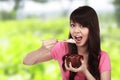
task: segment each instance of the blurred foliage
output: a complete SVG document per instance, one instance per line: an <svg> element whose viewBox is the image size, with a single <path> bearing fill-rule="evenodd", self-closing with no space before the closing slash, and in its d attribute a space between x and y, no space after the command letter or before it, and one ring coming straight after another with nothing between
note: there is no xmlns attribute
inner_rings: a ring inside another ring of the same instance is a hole
<svg viewBox="0 0 120 80"><path fill-rule="evenodd" d="M14 12L9 12L2 10L4 11L0 11L0 19L5 20L11 19L9 20L14 19L15 19L15 15Z"/></svg>
<svg viewBox="0 0 120 80"><path fill-rule="evenodd" d="M0 19L5 20L12 19L16 19L16 14L18 10L24 7L24 2L23 4L24 0L13 0L15 4L12 10L9 12L2 10L4 11L0 11ZM32 1L43 3L50 1L48 0L34 0ZM11 1L9 0L0 0L1 1Z"/></svg>
<svg viewBox="0 0 120 80"><path fill-rule="evenodd" d="M39 48L41 45L41 40L51 38L63 39L67 39L68 29L67 20L63 18L62 18L58 20L52 20L48 21L38 20L30 19L32 20L19 20L15 21L15 20L4 21L0 21L0 58L1 58L0 61L0 80L49 80L47 79L54 80L61 80L61 76L59 68L56 62L54 61L47 62L42 64L28 67L28 66L22 64L23 59L26 54L30 51ZM52 76L51 74L52 72Z"/></svg>
<svg viewBox="0 0 120 80"><path fill-rule="evenodd" d="M20 4L21 0L14 0L15 4L14 8L9 12L5 11L4 10L0 11L0 19L5 20L11 19L15 19L16 17L16 13L19 8L23 7L24 6ZM0 0L3 1L10 1L8 0Z"/></svg>
<svg viewBox="0 0 120 80"><path fill-rule="evenodd" d="M32 0L34 1L42 3L44 3L50 0Z"/></svg>
<svg viewBox="0 0 120 80"><path fill-rule="evenodd" d="M14 19L16 19L16 14L18 10L24 8L24 1L26 0L13 0L15 5L14 5L13 9L9 12L4 10L0 11L0 19L5 20L11 19L9 20ZM44 3L48 1L49 0L32 0L37 2ZM7 1L11 1L9 0L0 0L2 2Z"/></svg>
<svg viewBox="0 0 120 80"><path fill-rule="evenodd" d="M113 3L115 6L115 14L118 26L120 26L120 0L114 0Z"/></svg>
<svg viewBox="0 0 120 80"><path fill-rule="evenodd" d="M37 49L41 46L41 40L43 40L51 38L55 38L60 40L64 40L68 38L69 28L69 21L64 18L59 18L61 19L45 20L34 19L16 20L0 21L0 80L57 80L55 79L60 80L62 79L57 61L52 60L47 62L31 66L29 66L23 65L23 59L28 52ZM101 46L105 51L109 53L111 59L112 71L112 80L119 80L120 71L118 67L119 66L120 66L119 60L120 56L120 48L119 50L120 45L119 43L120 37L114 35L119 35L120 33L120 29L116 27L113 27L114 22L107 23L103 22L105 23L102 25L109 26L108 28L102 28L103 32L101 33L102 37L102 42ZM102 23L101 19L100 18L100 23Z"/></svg>

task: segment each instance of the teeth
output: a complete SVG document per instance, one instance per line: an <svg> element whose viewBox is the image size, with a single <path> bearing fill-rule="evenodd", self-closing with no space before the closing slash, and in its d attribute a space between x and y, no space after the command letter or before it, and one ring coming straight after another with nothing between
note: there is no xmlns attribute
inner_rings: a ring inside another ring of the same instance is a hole
<svg viewBox="0 0 120 80"><path fill-rule="evenodd" d="M79 40L83 38L80 36L75 36L75 39Z"/></svg>
<svg viewBox="0 0 120 80"><path fill-rule="evenodd" d="M74 36L77 37L81 37L79 36Z"/></svg>
<svg viewBox="0 0 120 80"><path fill-rule="evenodd" d="M75 39L79 38L79 36L75 36Z"/></svg>

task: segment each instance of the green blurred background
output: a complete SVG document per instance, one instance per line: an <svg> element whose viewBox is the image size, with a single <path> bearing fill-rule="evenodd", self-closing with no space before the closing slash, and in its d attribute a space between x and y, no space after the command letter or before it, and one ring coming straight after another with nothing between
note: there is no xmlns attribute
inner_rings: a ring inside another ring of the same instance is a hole
<svg viewBox="0 0 120 80"><path fill-rule="evenodd" d="M69 28L69 18L68 18L71 11L75 9L77 7L83 5L89 5L96 9L99 19L101 31L101 48L106 51L109 55L111 60L112 70L112 80L119 80L120 70L119 68L120 64L119 62L120 58L120 29L119 21L120 17L119 15L120 11L120 1L118 0L105 0L109 2L108 4L112 5L114 8L114 10L109 9L108 5L105 9L102 4L102 3L106 3L102 0L100 6L98 5L99 6L92 5L93 0L82 0L79 5L77 1L81 1L79 0L1 0L0 3L0 80L60 80L62 79L57 61L53 60L39 64L30 66L27 66L23 64L23 59L28 52L37 49L41 46L41 40L45 40L51 38L55 38L59 40L64 40L68 38ZM26 3L30 3L26 1L29 1L42 5L42 9L47 11L49 12L41 11L40 8L35 12L34 8L33 11L32 11L32 7L38 8L36 7L31 5L25 10L30 9L33 13L34 12L39 14L24 14L28 12L22 9L24 8ZM53 2L57 2L61 7L61 9L54 11L49 13L50 9L46 10L49 6L48 2L49 3L53 3L54 5L50 7L54 10L55 6L56 7L60 8ZM10 5L9 7L13 5L12 9L4 10L6 9L4 5L2 5L6 3ZM98 8L101 7L100 9ZM57 13L54 12L59 12Z"/></svg>

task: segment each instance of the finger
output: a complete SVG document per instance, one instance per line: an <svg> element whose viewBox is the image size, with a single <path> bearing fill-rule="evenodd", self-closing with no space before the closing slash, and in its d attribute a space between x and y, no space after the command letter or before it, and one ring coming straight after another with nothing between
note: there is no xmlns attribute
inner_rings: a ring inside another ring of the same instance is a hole
<svg viewBox="0 0 120 80"><path fill-rule="evenodd" d="M66 63L66 59L65 61L65 68L68 70L70 70Z"/></svg>
<svg viewBox="0 0 120 80"><path fill-rule="evenodd" d="M42 43L47 45L55 43L55 42L48 40L46 41L42 41L44 42Z"/></svg>
<svg viewBox="0 0 120 80"><path fill-rule="evenodd" d="M84 59L82 57L80 60L82 64L84 63Z"/></svg>
<svg viewBox="0 0 120 80"><path fill-rule="evenodd" d="M70 68L69 66L70 71L74 72L78 72L78 69L71 66L73 65L71 63L69 64Z"/></svg>
<svg viewBox="0 0 120 80"><path fill-rule="evenodd" d="M73 66L72 68L72 63L70 61L69 66L70 71L75 72L76 72L75 68Z"/></svg>
<svg viewBox="0 0 120 80"><path fill-rule="evenodd" d="M47 45L46 48L51 48L55 45Z"/></svg>
<svg viewBox="0 0 120 80"><path fill-rule="evenodd" d="M83 64L84 62L85 61L81 59L81 63Z"/></svg>
<svg viewBox="0 0 120 80"><path fill-rule="evenodd" d="M54 46L57 42L57 40L43 40L42 42L43 46L47 47L48 45L48 48Z"/></svg>
<svg viewBox="0 0 120 80"><path fill-rule="evenodd" d="M73 68L71 62L69 64L69 68Z"/></svg>
<svg viewBox="0 0 120 80"><path fill-rule="evenodd" d="M73 68L74 73L75 72L78 72L79 70L79 68Z"/></svg>
<svg viewBox="0 0 120 80"><path fill-rule="evenodd" d="M50 39L51 42L54 43L58 42L58 40L56 39Z"/></svg>

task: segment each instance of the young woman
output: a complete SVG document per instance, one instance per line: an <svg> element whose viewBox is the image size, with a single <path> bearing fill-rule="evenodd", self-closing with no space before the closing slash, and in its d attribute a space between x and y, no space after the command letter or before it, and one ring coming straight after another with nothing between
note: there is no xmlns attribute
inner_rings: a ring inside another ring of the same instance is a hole
<svg viewBox="0 0 120 80"><path fill-rule="evenodd" d="M64 41L59 41L55 39L51 39L43 41L42 46L42 47L37 50L30 52L24 59L23 63L27 65L31 65L36 64L53 59L57 60L59 64L62 76L62 80L111 80L111 68L110 61L109 57L107 53L101 50L100 45L100 32L98 18L96 13L94 9L88 6L82 6L73 11L70 16L70 31L69 38L72 38L76 43L74 44L68 43ZM84 59L80 59L81 63L82 63L80 67L78 68L73 68L71 65L71 63L69 63L69 68L66 64L66 60L64 60L64 57L68 54L75 54L82 55ZM65 68L67 70L64 70L64 66Z"/></svg>

